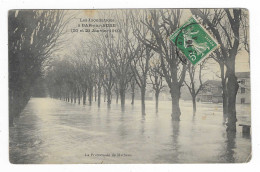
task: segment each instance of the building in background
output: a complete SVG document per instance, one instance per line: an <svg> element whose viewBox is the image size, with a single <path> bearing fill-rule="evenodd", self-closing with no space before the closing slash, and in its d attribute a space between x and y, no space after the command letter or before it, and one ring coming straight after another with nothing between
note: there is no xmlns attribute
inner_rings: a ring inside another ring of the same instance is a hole
<svg viewBox="0 0 260 172"><path fill-rule="evenodd" d="M236 102L236 103L241 104L249 104L251 103L251 99L250 94L251 94L250 85L250 72L237 72L236 74L238 82L239 82L239 88L237 93Z"/></svg>
<svg viewBox="0 0 260 172"><path fill-rule="evenodd" d="M208 80L202 85L204 85L202 89L199 93L197 97L197 101L206 102L218 103L222 103L223 102L222 93L222 86L221 81L215 80Z"/></svg>

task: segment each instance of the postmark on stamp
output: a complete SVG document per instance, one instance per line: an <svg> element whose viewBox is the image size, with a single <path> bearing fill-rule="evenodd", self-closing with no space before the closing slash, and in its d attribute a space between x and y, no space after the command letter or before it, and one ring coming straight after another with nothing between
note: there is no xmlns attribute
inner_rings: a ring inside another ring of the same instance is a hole
<svg viewBox="0 0 260 172"><path fill-rule="evenodd" d="M187 58L193 65L197 64L205 58L211 53L218 47L218 43L217 42L207 31L204 27L199 24L197 20L193 17L191 17L188 21L173 33L170 37L170 39L179 49Z"/></svg>

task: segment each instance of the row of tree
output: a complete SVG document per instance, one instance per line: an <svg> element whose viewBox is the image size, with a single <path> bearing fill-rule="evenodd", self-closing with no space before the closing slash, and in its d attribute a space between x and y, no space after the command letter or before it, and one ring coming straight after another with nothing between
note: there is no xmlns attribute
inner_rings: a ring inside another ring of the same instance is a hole
<svg viewBox="0 0 260 172"><path fill-rule="evenodd" d="M178 22L180 15L180 10L168 10L162 14L158 11L117 11L114 15L118 22L117 24L121 31L116 34L108 33L92 35L92 40L82 44L86 47L81 47L77 49L71 59L71 63L75 72L70 71L71 75L77 73L84 78L71 77L73 81L67 81L66 87L75 88L83 93L83 100L84 102L85 90L88 90L90 100L93 91L93 86L97 85L99 91L103 85L106 93L108 106L111 102L112 89L114 88L118 99L120 95L121 105L123 108L125 104L125 96L128 86L131 85L133 98L135 83L139 87L141 92L142 114L145 114L145 98L148 74L156 94L157 106L159 94L163 87L163 79L164 77L169 87L172 99L172 118L178 121L181 113L179 108L180 90L183 83L187 66L182 64L175 52L177 48L167 40L172 32L179 27ZM98 90L98 100L100 99L99 92ZM148 15L153 16L148 19ZM159 22L159 18L164 20ZM159 27L160 23L164 25ZM80 81L75 81L76 78ZM164 17L157 17L162 15ZM75 84L70 85L71 82ZM164 31L161 29L164 27Z"/></svg>
<svg viewBox="0 0 260 172"><path fill-rule="evenodd" d="M81 102L81 97L84 105L88 99L91 104L93 97L97 100L100 107L102 89L109 107L114 93L116 97L116 103L120 97L121 106L124 107L127 89L132 93L132 104L134 104L135 90L138 85L141 94L142 114L145 114L145 99L147 84L151 84L156 98L156 107L158 111L158 97L163 88L167 85L172 99L172 119L179 122L181 113L179 102L181 94L181 87L186 85L192 96L194 115L196 111L196 97L203 86L201 71L204 69L205 61L195 67L180 60L184 58L174 44L168 38L179 27L183 12L181 9L165 9L153 10L126 10L106 11L103 17L108 16L115 18L120 32L100 32L96 34L89 34L89 40L83 42L71 53L53 60L49 65L46 75L50 96L74 102ZM29 11L21 13L13 11L9 16L9 45L10 93L10 107L15 110L18 102L23 102L23 106L28 102L30 95L29 91L35 78L39 77L44 63L49 56L61 32L64 25L62 21L63 11ZM249 52L248 39L248 15L246 10L238 9L191 9L190 12L195 15L206 28L216 39L221 47L216 50L212 56L219 64L221 71L221 75L223 91L223 116L228 119L227 131L236 131L236 96L238 88L238 82L235 73L235 63L238 52L242 48ZM34 26L31 21L35 21ZM21 96L23 100L19 100Z"/></svg>
<svg viewBox="0 0 260 172"><path fill-rule="evenodd" d="M134 98L134 90L136 84L140 88L142 107L142 113L145 114L145 99L146 89L148 81L147 78L150 77L155 93L157 108L159 94L163 87L163 80L167 83L170 93L172 101L172 119L179 121L181 113L179 103L181 91L181 87L185 84L190 92L193 102L193 112L196 113L196 96L203 87L201 75L201 72L204 67L205 61L195 67L180 60L181 56L176 47L168 38L179 26L182 15L182 10L178 9L168 9L166 10L119 10L111 15L119 22L117 24L121 31L118 33L100 33L92 35L92 40L82 43L82 47L74 53L71 59L71 67L67 67L68 70L74 68L64 76L73 80L71 81L65 81L69 84L60 83L62 86L69 85L69 90L77 90L82 92L84 101L85 91L89 90L90 100L93 90L93 86L98 87L98 100L100 100L101 87L103 87L107 95L107 104L111 105L111 98L113 87L116 94L117 100L120 94L121 106L125 105L125 94L129 84ZM192 9L191 13L197 17L200 21L214 36L221 46L212 56L219 64L221 71L221 75L223 90L223 110L224 118L228 120L227 124L228 126L227 130L236 131L236 96L238 88L238 82L235 73L235 61L239 50L243 47L249 52L248 39L248 21L247 11L239 9ZM77 72L76 76L69 77ZM198 79L195 78L195 72L197 75Z"/></svg>
<svg viewBox="0 0 260 172"><path fill-rule="evenodd" d="M50 56L58 47L57 45L59 41L58 38L63 34L66 23L64 19L64 11L48 10L10 10L8 17L8 36L9 69L9 120L10 126L13 126L13 117L18 117L20 113L23 109L29 100L31 96L32 87L37 79L42 76L42 68L44 63Z"/></svg>
<svg viewBox="0 0 260 172"><path fill-rule="evenodd" d="M136 72L140 72L137 65L143 65L142 63L138 62L134 59L126 63L128 66L122 66L123 62L115 61L119 64L113 64L117 67L113 68L111 59L107 59L108 57L101 54L99 50L95 49L92 51L93 44L84 43L80 44L88 47L76 49L72 56L66 56L62 58L58 58L54 61L49 69L46 77L46 81L50 96L54 98L58 98L73 103L81 104L81 99L84 106L87 102L92 105L92 101L97 101L98 107L101 105L101 98L103 97L109 108L112 102L112 97L115 96L116 103L118 103L120 97L121 107L124 108L126 96L128 93L132 100L130 104L134 105L135 96L137 91L141 92L142 111L145 115L145 102L146 84L149 84L155 95L156 101L156 111L158 111L159 94L165 86L161 72L160 63L158 63L158 58L154 57L149 59L150 63L146 62L147 66L143 66L145 70L145 81L143 81L144 77ZM121 70L116 68L120 65L122 65ZM120 70L120 74L116 72ZM95 46L96 49L99 46ZM147 59L141 59L145 61Z"/></svg>

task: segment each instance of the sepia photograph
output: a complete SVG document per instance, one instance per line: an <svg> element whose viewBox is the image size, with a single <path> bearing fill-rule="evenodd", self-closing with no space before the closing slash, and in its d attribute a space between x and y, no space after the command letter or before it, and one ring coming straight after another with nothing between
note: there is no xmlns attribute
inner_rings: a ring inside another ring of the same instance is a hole
<svg viewBox="0 0 260 172"><path fill-rule="evenodd" d="M162 9L97 9L75 10L12 9L8 11L8 69L9 123L9 161L13 164L161 164L196 163L248 163L252 157L251 134L251 91L250 68L249 23L249 10L242 8L196 8L184 9L164 8Z"/></svg>

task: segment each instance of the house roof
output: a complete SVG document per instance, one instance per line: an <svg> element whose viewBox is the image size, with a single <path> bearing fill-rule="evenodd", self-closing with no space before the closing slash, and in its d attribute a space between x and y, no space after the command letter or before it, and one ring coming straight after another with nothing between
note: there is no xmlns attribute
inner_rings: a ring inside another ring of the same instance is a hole
<svg viewBox="0 0 260 172"><path fill-rule="evenodd" d="M218 86L222 86L221 81L217 80L208 80L204 82L204 85L211 85Z"/></svg>
<svg viewBox="0 0 260 172"><path fill-rule="evenodd" d="M250 72L236 72L236 74L234 74L238 77L236 78L250 78Z"/></svg>

